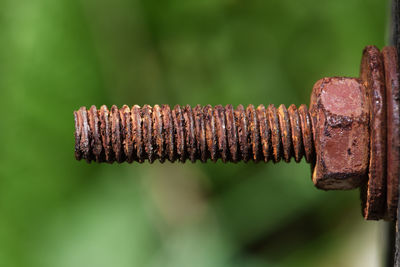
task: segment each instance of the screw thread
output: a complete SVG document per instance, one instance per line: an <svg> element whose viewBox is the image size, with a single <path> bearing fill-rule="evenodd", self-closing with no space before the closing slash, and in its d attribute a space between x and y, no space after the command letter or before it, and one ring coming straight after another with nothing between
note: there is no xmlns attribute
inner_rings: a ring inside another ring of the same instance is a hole
<svg viewBox="0 0 400 267"><path fill-rule="evenodd" d="M93 161L100 162L144 162L146 158L150 163L157 159L161 162L167 160L184 162L188 159L193 162L197 160L205 162L209 159L215 162L220 158L224 162L252 161L278 162L282 159L288 163L293 156L297 163L304 156L308 163L314 158L314 150L311 117L305 104L297 109L295 105L291 105L288 109L282 104L277 110L272 104L265 108L263 104L255 108L251 104L245 109L241 104L234 110L231 104L224 107L220 105L213 107L209 105L202 107L198 105L192 109L189 105L185 106L176 105L172 110L166 105L152 107L148 105L141 107L135 105L131 109L125 105L120 109L113 105L110 112L104 104L99 110L93 105L88 111L84 106L74 112L75 122L75 157L79 160L83 158L89 162Z"/></svg>

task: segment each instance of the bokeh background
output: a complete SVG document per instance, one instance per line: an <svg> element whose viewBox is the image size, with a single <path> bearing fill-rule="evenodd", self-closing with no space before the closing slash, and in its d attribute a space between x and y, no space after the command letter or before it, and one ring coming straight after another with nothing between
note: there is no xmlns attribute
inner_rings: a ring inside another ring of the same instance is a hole
<svg viewBox="0 0 400 267"><path fill-rule="evenodd" d="M193 1L183 0L156 1L152 0L1 0L0 6L0 103L3 111L0 135L0 266L64 267L91 266L185 266L381 266L386 241L384 222L365 222L360 216L359 191L325 192L315 189L310 178L309 166L304 162L300 164L226 164L218 163L200 164L89 164L74 160L73 111L84 105L182 104L296 104L307 103L313 83L324 76L358 76L361 51L366 44L374 44L381 48L385 43L388 4L379 0L339 0L331 1L309 0L270 0L266 1L212 0Z"/></svg>

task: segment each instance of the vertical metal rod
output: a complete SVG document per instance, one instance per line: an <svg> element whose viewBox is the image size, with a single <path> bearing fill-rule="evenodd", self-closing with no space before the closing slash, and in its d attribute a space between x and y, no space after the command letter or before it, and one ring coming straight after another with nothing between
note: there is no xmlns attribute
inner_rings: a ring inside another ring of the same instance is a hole
<svg viewBox="0 0 400 267"><path fill-rule="evenodd" d="M388 247L389 251L388 256L389 254L389 258L387 261L388 266L393 264L393 266L400 266L400 235L399 231L400 227L400 220L398 219L397 220L394 226L392 223L389 227L391 228L390 235L392 236L388 238L389 245ZM390 43L396 47L399 54L400 50L400 0L392 0L391 18L390 31ZM398 208L398 214L397 219L399 218L400 210L400 199L399 197ZM399 193L400 191L400 182L399 184ZM400 61L398 64L400 65Z"/></svg>

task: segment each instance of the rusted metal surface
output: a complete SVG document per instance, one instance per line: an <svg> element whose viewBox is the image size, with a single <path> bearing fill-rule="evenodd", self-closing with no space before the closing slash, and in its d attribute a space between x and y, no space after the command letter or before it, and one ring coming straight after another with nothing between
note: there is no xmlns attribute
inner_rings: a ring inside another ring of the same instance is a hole
<svg viewBox="0 0 400 267"><path fill-rule="evenodd" d="M266 109L262 104L256 108L251 104L245 109L241 104L235 109L230 105L223 107L219 105L213 108L209 105L203 107L197 106L193 109L189 106L175 106L172 110L166 105L152 107L148 105L141 107L136 105L131 108L125 105L120 109L113 105L110 113L106 106L102 106L99 112L93 105L90 109L89 118L85 106L74 113L76 129L75 135L76 145L76 158L99 162L142 162L146 160L151 163L158 158L161 162L166 160L173 161L177 158L180 162L200 160L205 163L209 159L216 162L219 158L224 162L252 161L277 162L282 158L288 162L292 156L298 162L305 154L308 161L314 158L310 117L305 106L301 106L299 110L293 105L287 110L283 104L277 109L271 105Z"/></svg>
<svg viewBox="0 0 400 267"><path fill-rule="evenodd" d="M285 162L290 162L290 159L292 155L293 148L292 144L291 127L290 122L289 115L285 106L284 105L280 105L278 109L278 113L279 123L281 130L281 135L283 151L283 158ZM294 119L291 120L294 121Z"/></svg>
<svg viewBox="0 0 400 267"><path fill-rule="evenodd" d="M397 212L397 221L389 226L391 227L389 242L388 251L387 266L400 266L400 235L399 231L400 227L400 220L398 220L398 215L400 212L400 197L397 203L397 211L398 212L394 211L395 215ZM392 4L390 26L390 41L391 45L395 48L395 54L397 51L397 55L400 53L400 0L392 0ZM398 55L396 56L397 60L397 65L395 61L395 64L398 71L400 67L400 63ZM390 111L389 109L391 104L390 103L387 104L388 111L388 115ZM398 185L397 190L398 194L400 191L400 186ZM400 99L397 99L397 105L399 105ZM399 184L399 174L396 178ZM388 102L389 102L390 94L388 94ZM390 140L388 136L388 141ZM396 126L399 127L399 125Z"/></svg>
<svg viewBox="0 0 400 267"><path fill-rule="evenodd" d="M367 219L372 219L377 220L383 218L384 215L386 195L386 109L384 72L382 56L378 48L374 46L368 46L364 49L361 64L360 77L367 90L370 108L370 156L369 165L368 182L361 191L361 196L363 208L363 216Z"/></svg>
<svg viewBox="0 0 400 267"><path fill-rule="evenodd" d="M265 108L264 105L261 105L256 108L258 122L260 129L260 148L262 151L262 157L264 158L264 162L268 162L271 159L270 154L272 144L269 141L271 137L271 132L270 127L268 121L267 113ZM229 109L233 108L230 104L226 107L230 106ZM236 127L234 123L232 123L232 127Z"/></svg>
<svg viewBox="0 0 400 267"><path fill-rule="evenodd" d="M292 156L297 163L303 158L313 166L312 179L317 188L326 190L351 189L360 187L361 193L363 214L366 219L383 219L394 220L396 216L400 168L400 122L398 57L394 47L384 47L382 54L375 46L368 46L364 49L361 65L360 78L345 78L339 77L322 79L315 84L311 95L310 110L303 104L298 108L292 104L288 109L282 104L278 109L273 105L255 107L251 104L245 109L241 104L235 108L231 105L221 106L175 106L172 110L168 105L142 106L135 105L131 108L125 105L120 109L113 105L110 110L104 105L98 110L94 105L88 110L84 107L74 112L75 120L75 157L79 160L113 163L130 162L178 161L205 162L209 160L227 162L251 161L278 162L282 159L286 162L290 162Z"/></svg>
<svg viewBox="0 0 400 267"><path fill-rule="evenodd" d="M315 155L313 137L313 132L311 124L311 118L306 105L302 104L299 108L298 110L300 118L300 122L302 134L302 138L305 158L308 163L314 163L314 159Z"/></svg>
<svg viewBox="0 0 400 267"><path fill-rule="evenodd" d="M399 103L400 99L399 84L399 69L397 64L398 60L395 47L384 47L382 51L385 73L386 92L387 104L387 123L388 121L387 130L387 192L386 215L390 221L397 218L397 208L399 189L400 161L400 113Z"/></svg>
<svg viewBox="0 0 400 267"><path fill-rule="evenodd" d="M289 116L290 118L291 134L293 146L293 150L294 156L296 162L300 162L301 158L301 156L304 153L303 146L301 129L300 118L298 111L295 105L291 105L288 109Z"/></svg>
<svg viewBox="0 0 400 267"><path fill-rule="evenodd" d="M335 189L344 190L357 188L365 179L368 169L368 155L369 129L369 115L365 89L364 85L357 78L323 78L314 85L310 103L310 111L315 135L314 139L316 154L316 161L312 176L314 184L319 188L326 190Z"/></svg>
<svg viewBox="0 0 400 267"><path fill-rule="evenodd" d="M272 149L271 154L273 158L273 162L276 163L280 161L281 157L281 140L280 135L281 137L281 131L279 125L279 120L275 106L271 104L271 105L268 106L267 111L268 122L269 122L271 133L271 141Z"/></svg>

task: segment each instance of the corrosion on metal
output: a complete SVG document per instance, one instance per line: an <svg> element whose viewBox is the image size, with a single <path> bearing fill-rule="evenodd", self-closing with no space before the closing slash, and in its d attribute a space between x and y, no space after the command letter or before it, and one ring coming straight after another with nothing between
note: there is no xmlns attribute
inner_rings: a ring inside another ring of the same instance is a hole
<svg viewBox="0 0 400 267"><path fill-rule="evenodd" d="M387 130L387 194L386 215L388 220L395 220L397 216L397 208L399 189L400 163L400 110L399 103L400 99L399 78L399 69L397 64L398 60L395 47L384 47L382 51L385 73L386 94L387 112L387 123L388 121Z"/></svg>
<svg viewBox="0 0 400 267"><path fill-rule="evenodd" d="M369 136L368 123L369 119L368 108L366 97L365 88L357 78L323 78L314 85L310 103L310 110L314 132L315 134L314 139L316 154L316 158L315 165L312 176L314 184L321 189L328 190L335 189L344 190L357 188L365 179L368 169L368 144Z"/></svg>
<svg viewBox="0 0 400 267"><path fill-rule="evenodd" d="M310 163L314 162L315 150L314 152L313 132L313 128L311 124L311 118L309 114L308 109L306 105L302 104L300 106L298 110L300 118L300 122L302 134L302 138L304 151L304 155L307 162Z"/></svg>
<svg viewBox="0 0 400 267"><path fill-rule="evenodd" d="M177 161L205 162L209 160L216 162L219 158L223 162L272 161L276 163L282 159L286 162L290 162L292 156L297 163L303 158L312 165L312 179L317 188L328 190L361 188L363 218L370 220L385 219L392 220L396 219L400 166L400 99L398 57L395 47L384 47L382 53L374 46L367 46L363 52L360 74L360 78L348 78L338 77L321 79L314 85L309 110L306 105L286 107L282 105L277 109L274 105L254 107L252 104L244 108L241 104L235 108L231 105L221 106L176 106L172 109L167 105L120 107L112 106L110 110L104 105L98 109L93 105L88 111L84 106L74 112L75 122L75 156L77 160L113 163L130 162Z"/></svg>
<svg viewBox="0 0 400 267"><path fill-rule="evenodd" d="M293 156L298 163L304 155L308 161L313 158L312 135L310 116L305 106L300 106L299 113L293 104L288 110L282 104L277 111L272 104L266 109L262 104L256 108L251 104L245 109L241 104L235 109L230 105L213 107L209 105L203 107L197 106L193 109L189 106L182 107L177 105L171 110L168 105L154 106L145 105L141 107L135 105L131 109L125 105L120 109L112 105L111 112L103 105L98 112L95 106L90 107L89 120L85 106L74 112L76 129L75 134L76 146L75 151L76 158L99 162L142 162L146 160L151 163L158 158L161 162L178 160L183 163L188 159L192 162L199 160L206 162L208 158L215 162L220 159L224 162L252 161L277 162L282 158L288 163Z"/></svg>
<svg viewBox="0 0 400 267"><path fill-rule="evenodd" d="M384 209L386 197L386 116L385 93L385 86L382 56L378 48L374 46L368 46L364 49L361 64L360 77L367 90L370 113L370 136L369 143L370 147L368 181L361 190L362 208L364 218L377 220L383 218L384 214Z"/></svg>
<svg viewBox="0 0 400 267"><path fill-rule="evenodd" d="M301 158L301 156L304 152L302 145L303 144L302 139L301 127L300 122L300 117L297 109L295 105L292 104L288 109L289 116L290 120L291 136L292 140L294 157L296 162L300 162Z"/></svg>

